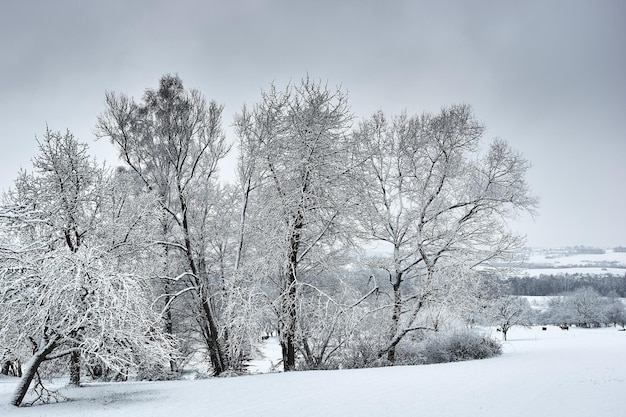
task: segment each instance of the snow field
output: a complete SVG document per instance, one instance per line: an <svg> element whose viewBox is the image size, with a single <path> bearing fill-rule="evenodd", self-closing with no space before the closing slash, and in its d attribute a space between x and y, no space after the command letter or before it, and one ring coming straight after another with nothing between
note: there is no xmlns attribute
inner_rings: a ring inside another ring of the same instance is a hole
<svg viewBox="0 0 626 417"><path fill-rule="evenodd" d="M541 275L563 275L567 274L572 275L576 274L589 275L606 275L623 276L626 272L626 252L616 252L613 250L605 250L605 253L593 254L584 254L570 253L566 250L556 254L552 253L548 250L535 250L530 255L526 261L526 263L534 266L519 271L524 275L533 277L537 277Z"/></svg>
<svg viewBox="0 0 626 417"><path fill-rule="evenodd" d="M622 265L626 265L626 252L616 252L610 249L605 249L604 253L590 254L569 253L565 250L561 253L556 254L552 253L548 250L537 250L532 252L527 260L528 263L536 264L563 265L592 265L599 262L614 262Z"/></svg>
<svg viewBox="0 0 626 417"><path fill-rule="evenodd" d="M229 417L268 416L276 417L313 416L437 416L449 417L532 416L573 417L594 416L617 417L626 415L626 405L623 400L626 389L626 333L613 328L561 330L551 325L546 332L539 327L510 329L508 342L503 345L504 355L493 359L446 364L335 371L316 371L272 374L190 381L111 383L93 383L81 388L66 388L61 391L72 400L64 403L17 409L6 404L17 380L9 378L0 379L0 416L86 416L134 416Z"/></svg>

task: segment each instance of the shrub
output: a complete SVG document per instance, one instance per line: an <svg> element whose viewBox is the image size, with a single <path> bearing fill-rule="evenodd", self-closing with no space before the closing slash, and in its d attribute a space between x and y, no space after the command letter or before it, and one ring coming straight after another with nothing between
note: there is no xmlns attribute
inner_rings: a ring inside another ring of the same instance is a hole
<svg viewBox="0 0 626 417"><path fill-rule="evenodd" d="M167 381L180 379L180 375L176 372L171 371L165 367L160 365L152 364L154 365L145 366L140 369L139 370L135 378L136 380L143 381Z"/></svg>
<svg viewBox="0 0 626 417"><path fill-rule="evenodd" d="M382 358L377 355L380 349L380 344L375 341L362 338L344 350L343 354L338 359L336 369L352 369L365 368L380 367L388 365L386 358Z"/></svg>
<svg viewBox="0 0 626 417"><path fill-rule="evenodd" d="M422 344L419 354L423 363L430 364L489 358L501 354L501 347L500 343L493 339L481 336L471 331L466 330L443 334L437 334L425 340Z"/></svg>

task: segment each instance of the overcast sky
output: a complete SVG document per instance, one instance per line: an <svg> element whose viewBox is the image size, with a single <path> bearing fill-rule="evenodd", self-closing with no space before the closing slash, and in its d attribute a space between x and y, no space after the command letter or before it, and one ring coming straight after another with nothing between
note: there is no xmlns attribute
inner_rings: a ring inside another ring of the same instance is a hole
<svg viewBox="0 0 626 417"><path fill-rule="evenodd" d="M0 2L0 190L10 188L20 168L30 169L30 161L37 151L35 136L41 137L47 125L53 130L69 130L89 145L92 154L115 165L115 155L110 144L95 140L92 133L98 114L104 110L104 90L120 91L139 99L146 88L156 88L161 75L177 72L187 88L197 88L207 97L225 105L224 121L226 128L244 103L251 104L260 99L260 91L274 82L281 87L308 74L331 85L342 85L348 92L353 113L366 118L379 108L391 115L404 110L414 114L438 111L441 107L457 103L472 104L477 117L488 127L486 140L501 136L533 163L528 182L542 201L537 219L523 218L513 226L527 236L529 246L626 246L626 0L501 1L413 1L321 0L139 1L113 0L100 1L26 0Z"/></svg>

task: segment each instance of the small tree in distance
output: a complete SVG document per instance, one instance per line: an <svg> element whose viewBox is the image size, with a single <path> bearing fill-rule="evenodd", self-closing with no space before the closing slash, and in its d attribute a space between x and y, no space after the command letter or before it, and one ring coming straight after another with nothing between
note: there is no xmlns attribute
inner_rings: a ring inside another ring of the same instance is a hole
<svg viewBox="0 0 626 417"><path fill-rule="evenodd" d="M497 298L491 308L490 315L492 321L496 324L503 335L503 339L506 341L508 332L512 327L517 326L529 327L532 323L532 309L527 299L522 297L511 296Z"/></svg>
<svg viewBox="0 0 626 417"><path fill-rule="evenodd" d="M616 293L614 292L608 295L608 303L605 310L607 323L611 323L615 326L619 324L623 327L626 321L626 308Z"/></svg>
<svg viewBox="0 0 626 417"><path fill-rule="evenodd" d="M606 298L602 297L592 288L586 287L577 290L566 298L570 309L573 313L573 319L576 324L582 327L597 327L606 322L605 308L606 302Z"/></svg>

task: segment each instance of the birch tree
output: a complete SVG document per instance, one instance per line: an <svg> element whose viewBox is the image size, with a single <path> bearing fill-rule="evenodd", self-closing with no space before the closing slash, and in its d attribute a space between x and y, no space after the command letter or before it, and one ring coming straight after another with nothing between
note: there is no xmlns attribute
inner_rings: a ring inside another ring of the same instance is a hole
<svg viewBox="0 0 626 417"><path fill-rule="evenodd" d="M213 102L208 103L198 90L185 90L179 76L166 75L160 79L159 88L146 90L142 102L138 103L124 95L110 92L106 93L106 110L99 116L96 131L97 137L109 139L118 149L122 160L135 172L148 189L159 196L159 202L167 220L162 227L166 238L161 243L170 251L178 251L185 261L186 269L176 276L168 276L165 270L164 286L166 310L174 300L174 294L185 294L191 296L200 313L197 317L198 328L206 346L214 374L221 374L228 366L219 335L219 327L211 300L209 277L198 254L204 253L203 249L196 246L200 240L194 235L199 229L190 216L191 201L197 188L216 179L218 163L229 151L221 125L222 107Z"/></svg>
<svg viewBox="0 0 626 417"><path fill-rule="evenodd" d="M462 269L473 270L490 266L494 261L507 257L522 245L523 240L509 231L506 222L520 212L532 212L537 204L524 179L530 164L501 139L496 139L481 153L482 140L485 128L476 119L467 105L447 107L438 114L427 114L417 117L404 113L389 119L381 112L362 122L354 134L361 147L360 152L367 161L363 166L359 189L362 195L358 219L363 236L370 241L386 243L391 254L387 261L376 265L388 275L392 299L387 341L378 354L393 364L397 346L407 334L420 329L433 329L433 324L419 320L425 307L445 297L448 278L464 276Z"/></svg>

